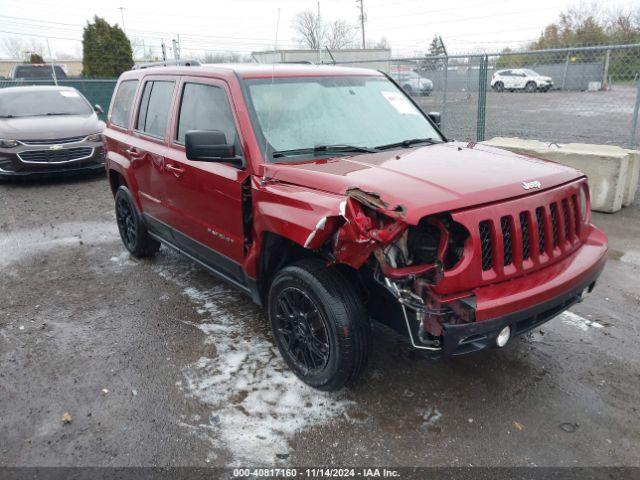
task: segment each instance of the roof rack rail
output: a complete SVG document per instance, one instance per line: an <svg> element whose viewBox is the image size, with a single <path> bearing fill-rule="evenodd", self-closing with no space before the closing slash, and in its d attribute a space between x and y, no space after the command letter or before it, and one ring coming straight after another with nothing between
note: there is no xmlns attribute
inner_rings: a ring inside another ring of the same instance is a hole
<svg viewBox="0 0 640 480"><path fill-rule="evenodd" d="M315 64L311 61L307 60L301 60L297 61L281 61L276 63L285 64L306 64L311 65Z"/></svg>
<svg viewBox="0 0 640 480"><path fill-rule="evenodd" d="M199 66L202 64L197 60L168 60L170 61L151 62L138 64L134 65L133 70L143 69L152 67L169 66Z"/></svg>

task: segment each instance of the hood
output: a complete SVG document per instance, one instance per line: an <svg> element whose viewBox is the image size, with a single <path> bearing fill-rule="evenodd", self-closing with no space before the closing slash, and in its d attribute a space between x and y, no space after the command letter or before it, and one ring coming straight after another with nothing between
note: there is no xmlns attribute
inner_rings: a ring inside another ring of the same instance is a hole
<svg viewBox="0 0 640 480"><path fill-rule="evenodd" d="M342 195L350 188L358 188L364 191L376 194L392 208L401 205L406 213L406 221L414 225L425 215L464 208L530 194L571 181L583 176L581 172L566 166L475 143L448 142L409 150L400 150L327 159L306 163L264 165L267 178ZM537 182L541 184L540 188L525 189L522 182Z"/></svg>
<svg viewBox="0 0 640 480"><path fill-rule="evenodd" d="M22 140L38 140L68 138L101 132L104 127L104 123L100 121L95 113L85 115L40 116L12 118L6 119L0 119L0 138Z"/></svg>

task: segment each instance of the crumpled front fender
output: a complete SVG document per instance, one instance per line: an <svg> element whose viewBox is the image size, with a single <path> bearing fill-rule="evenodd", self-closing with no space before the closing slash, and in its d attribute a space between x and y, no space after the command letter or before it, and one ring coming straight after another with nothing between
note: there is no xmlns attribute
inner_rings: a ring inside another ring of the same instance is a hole
<svg viewBox="0 0 640 480"><path fill-rule="evenodd" d="M361 267L374 251L391 242L407 228L407 224L403 221L403 207L390 208L376 195L356 189L350 189L342 196L285 183L254 184L253 196L255 217L254 226L256 238L265 232L272 232L287 238L308 249L317 250L324 247L336 263L343 263L357 269ZM371 212L377 212L382 220L374 220Z"/></svg>

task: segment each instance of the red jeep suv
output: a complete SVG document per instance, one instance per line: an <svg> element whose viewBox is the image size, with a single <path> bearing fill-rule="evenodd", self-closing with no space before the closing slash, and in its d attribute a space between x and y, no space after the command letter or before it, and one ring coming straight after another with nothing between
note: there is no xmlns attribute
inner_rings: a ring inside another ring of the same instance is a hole
<svg viewBox="0 0 640 480"><path fill-rule="evenodd" d="M590 223L589 194L585 175L571 168L479 144L448 141L439 130L437 114L426 115L388 76L374 71L330 66L249 64L149 68L123 73L110 108L106 132L106 170L115 199L117 222L123 243L134 257L152 256L163 242L244 291L267 310L276 343L287 365L306 383L318 389L335 390L356 379L367 361L371 321L378 321L405 336L413 347L436 357L460 355L506 345L510 339L553 318L592 290L605 262L607 236Z"/></svg>

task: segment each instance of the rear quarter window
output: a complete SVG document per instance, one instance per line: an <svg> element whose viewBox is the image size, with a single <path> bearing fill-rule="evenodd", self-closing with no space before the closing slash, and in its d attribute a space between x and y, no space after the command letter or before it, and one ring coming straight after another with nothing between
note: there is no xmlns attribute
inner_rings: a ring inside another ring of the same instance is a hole
<svg viewBox="0 0 640 480"><path fill-rule="evenodd" d="M147 81L145 84L136 124L136 129L151 136L159 138L164 138L172 101L174 86L175 82L162 80L160 81Z"/></svg>
<svg viewBox="0 0 640 480"><path fill-rule="evenodd" d="M121 82L114 97L112 110L110 120L112 124L126 128L129 127L130 116L133 105L136 89L138 84L138 80L127 80L122 82Z"/></svg>

